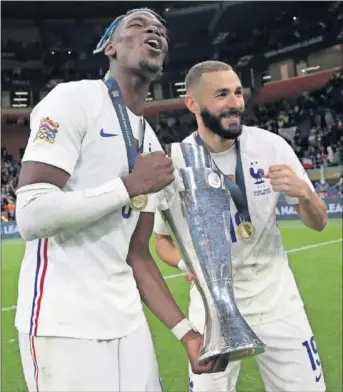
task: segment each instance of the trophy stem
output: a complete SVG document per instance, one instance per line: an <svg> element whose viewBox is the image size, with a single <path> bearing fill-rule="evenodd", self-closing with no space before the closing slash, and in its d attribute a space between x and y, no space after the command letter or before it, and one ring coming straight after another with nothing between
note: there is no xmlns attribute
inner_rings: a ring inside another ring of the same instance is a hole
<svg viewBox="0 0 343 392"><path fill-rule="evenodd" d="M204 336L204 344L201 352L200 359L203 360L224 355L228 356L229 362L240 360L246 357L254 356L264 352L264 344L249 326L239 311L235 301L232 286L227 280L211 282L208 288L210 295L205 298L213 298L213 303L205 303L206 317Z"/></svg>

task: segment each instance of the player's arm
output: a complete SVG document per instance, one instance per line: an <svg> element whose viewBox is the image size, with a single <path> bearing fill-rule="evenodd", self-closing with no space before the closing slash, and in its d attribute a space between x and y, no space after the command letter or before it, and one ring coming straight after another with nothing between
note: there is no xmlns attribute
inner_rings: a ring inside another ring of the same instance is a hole
<svg viewBox="0 0 343 392"><path fill-rule="evenodd" d="M72 97L69 84L57 86L34 110L31 116L31 133L24 156L17 193L16 218L21 235L27 241L54 236L64 232L69 232L82 228L99 220L110 213L114 212L128 204L131 198L137 195L157 191L173 180L171 163L167 162L163 153L155 153L140 162L135 173L122 178L118 177L96 187L79 191L67 191L63 190L73 172L81 151L83 138L85 137L87 125L86 115L80 105L79 95ZM161 171L165 178L159 179Z"/></svg>
<svg viewBox="0 0 343 392"><path fill-rule="evenodd" d="M299 204L294 205L298 215L304 224L308 227L315 230L320 231L324 229L327 224L327 208L325 202L320 198L318 194L309 189L305 189L303 197L299 197Z"/></svg>
<svg viewBox="0 0 343 392"><path fill-rule="evenodd" d="M156 213L155 216L154 230L155 236L155 245L156 251L161 260L171 267L177 268L184 272L188 271L186 266L180 255L180 254L177 248L174 244L172 238L169 234L168 230L160 214L161 213Z"/></svg>
<svg viewBox="0 0 343 392"><path fill-rule="evenodd" d="M162 322L170 329L171 329L182 320L186 317L176 304L157 266L150 253L149 246L149 242L152 232L154 217L154 213L141 213L135 230L131 239L127 261L132 268L141 296L144 302L155 315Z"/></svg>
<svg viewBox="0 0 343 392"><path fill-rule="evenodd" d="M128 192L120 178L108 182L98 187L81 191L75 191L65 192L61 190L68 180L70 174L50 165L36 162L27 162L22 166L20 187L17 192L16 217L21 236L27 241L43 238L51 237L64 232L70 232L84 227L115 211L128 203L130 199ZM32 181L26 181L29 177Z"/></svg>
<svg viewBox="0 0 343 392"><path fill-rule="evenodd" d="M159 234L155 233L155 245L156 251L161 260L171 267L178 268L178 264L181 258L178 250L174 244L171 236L167 235Z"/></svg>
<svg viewBox="0 0 343 392"><path fill-rule="evenodd" d="M79 97L73 97L70 86L64 84L58 86L46 96L32 112L30 121L31 133L23 159L17 194L16 218L22 237L26 240L31 240L48 237L67 231L76 230L100 219L107 214L127 204L129 200L129 195L121 179L117 178L96 188L82 191L68 192L61 191L73 173L81 150L81 146L86 130L86 115L81 107Z"/></svg>
<svg viewBox="0 0 343 392"><path fill-rule="evenodd" d="M303 223L310 228L321 232L325 227L327 223L327 211L326 204L316 193L312 184L305 170L291 147L285 141L284 150L284 160L285 164L271 166L267 176L270 180L274 191L284 193L288 203L293 205Z"/></svg>
<svg viewBox="0 0 343 392"><path fill-rule="evenodd" d="M132 268L139 292L143 301L152 312L167 328L171 330L174 334L183 344L187 352L194 373L201 373L210 371L214 362L202 365L198 363L198 357L200 352L202 341L201 335L193 330L187 319L174 300L158 268L149 251L149 241L152 233L154 218L153 213L145 212L141 213L135 230L131 239L130 244L127 262Z"/></svg>

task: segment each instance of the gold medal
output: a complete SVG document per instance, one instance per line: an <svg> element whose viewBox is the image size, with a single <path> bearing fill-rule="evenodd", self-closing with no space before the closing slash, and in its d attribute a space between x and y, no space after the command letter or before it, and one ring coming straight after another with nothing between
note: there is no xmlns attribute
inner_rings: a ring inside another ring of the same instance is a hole
<svg viewBox="0 0 343 392"><path fill-rule="evenodd" d="M254 236L255 232L255 228L252 223L248 221L243 221L245 222L241 222L238 226L238 235L240 239L245 240L249 240Z"/></svg>
<svg viewBox="0 0 343 392"><path fill-rule="evenodd" d="M148 202L148 196L146 195L140 195L133 197L130 201L130 206L133 210L138 211L139 211L145 208Z"/></svg>

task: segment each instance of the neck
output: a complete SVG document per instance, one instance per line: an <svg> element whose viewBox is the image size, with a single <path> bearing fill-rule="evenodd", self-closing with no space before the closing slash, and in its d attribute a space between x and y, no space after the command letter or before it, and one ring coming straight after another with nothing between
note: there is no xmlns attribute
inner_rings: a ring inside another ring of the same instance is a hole
<svg viewBox="0 0 343 392"><path fill-rule="evenodd" d="M127 107L135 114L139 116L143 114L145 104L145 100L149 91L150 81L142 78L132 72L132 71L111 65L110 74L113 78L115 78L119 85L123 96L124 101Z"/></svg>
<svg viewBox="0 0 343 392"><path fill-rule="evenodd" d="M234 144L236 140L230 139L224 139L218 135L212 132L202 124L198 124L198 131L201 138L206 146L209 150L210 151L214 153L220 153L226 151L231 148Z"/></svg>

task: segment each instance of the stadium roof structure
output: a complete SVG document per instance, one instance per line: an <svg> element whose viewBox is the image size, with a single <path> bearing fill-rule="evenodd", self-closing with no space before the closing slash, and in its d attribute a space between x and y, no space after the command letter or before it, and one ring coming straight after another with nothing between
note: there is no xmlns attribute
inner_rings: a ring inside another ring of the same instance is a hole
<svg viewBox="0 0 343 392"><path fill-rule="evenodd" d="M75 19L79 20L99 18L110 20L132 8L148 7L163 15L166 21L170 34L171 48L168 62L174 69L187 68L189 63L217 57L220 51L220 58L227 57L228 62L232 63L231 58L244 55L248 49L249 43L258 50L267 48L258 48L258 42L254 45L254 38L258 39L268 25L271 29L271 34L276 29L291 29L295 18L300 19L301 25L318 20L318 34L321 30L320 21L323 16L328 13L329 5L336 2L319 2L315 1L301 2L284 1L278 2L243 1L219 2L215 1L193 2L182 1L174 2L157 1L153 2L107 1L15 1L11 2L2 2L2 20L17 19L32 19L38 23L43 19ZM294 41L300 38L294 37Z"/></svg>

